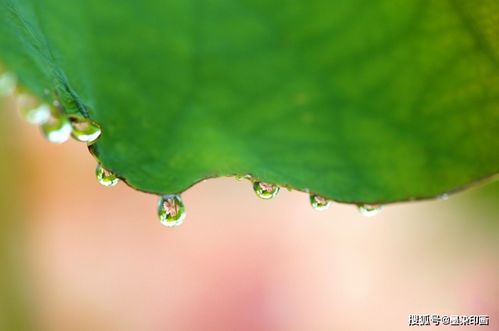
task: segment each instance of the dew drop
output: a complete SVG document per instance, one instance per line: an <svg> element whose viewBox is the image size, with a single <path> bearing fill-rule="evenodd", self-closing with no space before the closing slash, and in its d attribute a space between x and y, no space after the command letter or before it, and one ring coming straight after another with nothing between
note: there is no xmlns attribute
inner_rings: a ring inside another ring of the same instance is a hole
<svg viewBox="0 0 499 331"><path fill-rule="evenodd" d="M315 210L321 211L325 210L329 208L332 202L318 195L312 194L310 194L310 202L312 206Z"/></svg>
<svg viewBox="0 0 499 331"><path fill-rule="evenodd" d="M96 177L98 182L102 185L108 187L112 187L116 185L119 181L119 178L113 173L104 168L99 164L98 163L96 170Z"/></svg>
<svg viewBox="0 0 499 331"><path fill-rule="evenodd" d="M446 193L444 193L440 195L437 197L439 200L447 200L449 199L449 195Z"/></svg>
<svg viewBox="0 0 499 331"><path fill-rule="evenodd" d="M101 130L99 126L94 122L86 118L78 116L78 117L74 116L70 118L72 129L72 137L77 140L81 142L91 143L97 140L101 134Z"/></svg>
<svg viewBox="0 0 499 331"><path fill-rule="evenodd" d="M271 199L276 196L279 192L280 188L276 185L263 182L254 182L253 184L253 188L257 196L261 198L266 200Z"/></svg>
<svg viewBox="0 0 499 331"><path fill-rule="evenodd" d="M19 103L19 110L22 116L28 123L36 125L41 125L47 123L51 118L51 111L50 107L46 104L42 104L34 107L29 105L30 100L28 96L23 95L19 97L18 105Z"/></svg>
<svg viewBox="0 0 499 331"><path fill-rule="evenodd" d="M244 175L235 175L235 179L238 181L242 181L244 179L251 180L252 178L252 176L248 174Z"/></svg>
<svg viewBox="0 0 499 331"><path fill-rule="evenodd" d="M48 141L59 144L66 142L69 138L71 134L72 130L70 122L65 116L60 115L56 115L52 113L50 118L46 122L41 125L42 132Z"/></svg>
<svg viewBox="0 0 499 331"><path fill-rule="evenodd" d="M17 79L15 75L12 74L7 72L0 75L0 97L5 97L13 94L15 91L17 83Z"/></svg>
<svg viewBox="0 0 499 331"><path fill-rule="evenodd" d="M358 207L361 214L367 217L371 217L376 215L380 213L383 208L383 206L381 205L376 204L376 205L375 205L366 204L358 206Z"/></svg>
<svg viewBox="0 0 499 331"><path fill-rule="evenodd" d="M185 207L181 198L179 195L166 195L161 197L158 204L158 215L160 219L161 224L167 227L174 227L178 226L183 223L186 215Z"/></svg>

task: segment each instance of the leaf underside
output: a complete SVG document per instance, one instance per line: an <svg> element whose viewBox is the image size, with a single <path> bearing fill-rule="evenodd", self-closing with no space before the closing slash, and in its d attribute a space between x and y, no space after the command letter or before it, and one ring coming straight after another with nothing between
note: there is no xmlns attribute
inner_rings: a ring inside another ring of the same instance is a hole
<svg viewBox="0 0 499 331"><path fill-rule="evenodd" d="M43 99L46 88L59 98L67 114L79 113L101 124L103 135L90 149L102 164L139 190L156 193L180 192L206 177L250 174L257 179L320 194L331 199L347 202L383 203L433 197L495 174L499 171L499 27L499 1L486 1L360 0L352 1L310 0L306 1L246 0L85 0L0 0L0 61L18 76L23 86Z"/></svg>

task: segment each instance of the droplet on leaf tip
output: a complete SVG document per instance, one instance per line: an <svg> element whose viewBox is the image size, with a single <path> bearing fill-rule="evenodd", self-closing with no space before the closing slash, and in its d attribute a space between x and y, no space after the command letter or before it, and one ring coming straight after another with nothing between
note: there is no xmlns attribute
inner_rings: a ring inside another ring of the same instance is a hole
<svg viewBox="0 0 499 331"><path fill-rule="evenodd" d="M360 212L363 216L370 217L374 216L380 213L383 208L383 206L378 204L373 205L369 204L364 204L359 206L358 207L358 208Z"/></svg>
<svg viewBox="0 0 499 331"><path fill-rule="evenodd" d="M440 200L447 200L449 199L449 195L446 193L444 193L438 196L439 201Z"/></svg>
<svg viewBox="0 0 499 331"><path fill-rule="evenodd" d="M52 115L52 111L50 107L46 104L42 104L36 105L37 102L35 98L31 96L25 94L21 94L17 99L17 105L22 118L31 124L36 125L41 125L47 123L50 119Z"/></svg>
<svg viewBox="0 0 499 331"><path fill-rule="evenodd" d="M329 208L332 202L318 195L314 194L310 194L309 199L310 197L310 202L312 206L315 210L321 211L325 210Z"/></svg>
<svg viewBox="0 0 499 331"><path fill-rule="evenodd" d="M254 192L255 192L257 196L263 199L268 200L273 198L278 194L280 190L279 186L276 185L263 182L254 182L253 185Z"/></svg>
<svg viewBox="0 0 499 331"><path fill-rule="evenodd" d="M98 139L101 134L101 130L99 126L94 122L86 118L79 116L72 116L70 118L72 129L72 137L78 141L88 143L92 143Z"/></svg>
<svg viewBox="0 0 499 331"><path fill-rule="evenodd" d="M103 165L98 164L96 168L96 177L98 182L102 185L106 187L112 187L116 185L119 181L119 179L115 174L108 170L103 167L101 166Z"/></svg>
<svg viewBox="0 0 499 331"><path fill-rule="evenodd" d="M161 224L167 227L174 227L178 226L183 223L186 215L184 204L180 196L175 194L173 195L166 195L161 197L158 203L158 214Z"/></svg>
<svg viewBox="0 0 499 331"><path fill-rule="evenodd" d="M67 141L71 135L72 128L69 120L65 116L57 114L51 113L49 119L40 126L43 134L47 140L53 143L59 144L63 143Z"/></svg>
<svg viewBox="0 0 499 331"><path fill-rule="evenodd" d="M237 181L243 181L241 180L246 179L251 180L252 178L252 176L248 174L244 175L236 175L234 176Z"/></svg>

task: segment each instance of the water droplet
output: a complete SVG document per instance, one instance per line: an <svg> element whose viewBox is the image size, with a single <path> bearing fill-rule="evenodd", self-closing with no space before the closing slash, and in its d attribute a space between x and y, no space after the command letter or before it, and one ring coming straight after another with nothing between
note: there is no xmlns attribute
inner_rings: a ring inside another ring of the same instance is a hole
<svg viewBox="0 0 499 331"><path fill-rule="evenodd" d="M361 214L367 217L371 217L376 215L380 213L383 208L383 206L381 205L375 205L365 204L358 206L358 207Z"/></svg>
<svg viewBox="0 0 499 331"><path fill-rule="evenodd" d="M271 199L277 195L280 189L279 186L276 185L263 182L254 182L253 184L253 188L258 197L259 197L266 200Z"/></svg>
<svg viewBox="0 0 499 331"><path fill-rule="evenodd" d="M16 76L10 73L4 73L0 75L0 97L5 97L13 94L16 88L17 83L17 79Z"/></svg>
<svg viewBox="0 0 499 331"><path fill-rule="evenodd" d="M244 179L251 180L252 178L252 176L248 174L244 175L235 175L235 179L239 181L242 181Z"/></svg>
<svg viewBox="0 0 499 331"><path fill-rule="evenodd" d="M99 126L94 122L86 118L78 116L72 116L70 118L72 129L72 137L77 140L81 142L91 143L95 141L101 134L101 130Z"/></svg>
<svg viewBox="0 0 499 331"><path fill-rule="evenodd" d="M56 99L52 101L52 104L55 108L60 109L61 107L61 102L60 104L59 100Z"/></svg>
<svg viewBox="0 0 499 331"><path fill-rule="evenodd" d="M439 194L438 199L443 200L447 200L449 199L449 195L446 193L444 193L440 195Z"/></svg>
<svg viewBox="0 0 499 331"><path fill-rule="evenodd" d="M98 182L102 185L108 187L112 187L116 185L119 181L119 178L113 173L104 168L99 164L98 163L96 170L96 177Z"/></svg>
<svg viewBox="0 0 499 331"><path fill-rule="evenodd" d="M318 195L312 194L310 196L310 202L312 206L315 210L321 211L325 210L329 208L332 202Z"/></svg>
<svg viewBox="0 0 499 331"><path fill-rule="evenodd" d="M158 215L162 225L169 227L175 227L183 223L186 215L185 207L181 198L179 195L166 195L161 197L158 204Z"/></svg>
<svg viewBox="0 0 499 331"><path fill-rule="evenodd" d="M32 97L25 95L21 95L18 99L18 104L21 115L28 123L36 125L41 125L46 123L50 120L51 116L51 108L47 104L43 104L36 106L29 105L34 101Z"/></svg>
<svg viewBox="0 0 499 331"><path fill-rule="evenodd" d="M66 117L61 115L52 113L50 118L46 122L41 125L42 132L47 139L51 142L59 144L66 142L69 138L71 134L72 130L70 122Z"/></svg>

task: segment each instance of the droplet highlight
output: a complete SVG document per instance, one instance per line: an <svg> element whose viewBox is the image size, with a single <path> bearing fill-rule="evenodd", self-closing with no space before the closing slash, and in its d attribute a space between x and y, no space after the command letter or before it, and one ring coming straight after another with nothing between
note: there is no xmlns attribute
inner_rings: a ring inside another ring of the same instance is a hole
<svg viewBox="0 0 499 331"><path fill-rule="evenodd" d="M442 194L437 197L439 200L448 200L449 198L449 194L445 193Z"/></svg>
<svg viewBox="0 0 499 331"><path fill-rule="evenodd" d="M377 205L366 204L358 206L358 208L360 212L363 216L370 217L374 216L378 214L382 211L383 207L382 205Z"/></svg>
<svg viewBox="0 0 499 331"><path fill-rule="evenodd" d="M4 97L12 95L15 92L17 84L17 80L16 76L12 74L7 72L7 73L0 74L0 97Z"/></svg>
<svg viewBox="0 0 499 331"><path fill-rule="evenodd" d="M329 208L331 204L331 201L328 200L323 197L320 196L315 194L312 194L309 196L311 205L314 209L319 211L323 211Z"/></svg>
<svg viewBox="0 0 499 331"><path fill-rule="evenodd" d="M41 104L34 107L29 107L26 103L29 101L26 101L28 97L20 96L19 101L19 110L23 118L29 123L35 125L41 125L47 123L51 118L51 108L46 104Z"/></svg>
<svg viewBox="0 0 499 331"><path fill-rule="evenodd" d="M71 137L72 128L69 120L64 116L52 113L50 117L46 122L41 125L41 129L43 134L49 142L60 144L65 142Z"/></svg>
<svg viewBox="0 0 499 331"><path fill-rule="evenodd" d="M268 200L273 198L278 194L280 190L279 186L276 185L263 182L254 182L253 184L253 188L257 196L263 199Z"/></svg>
<svg viewBox="0 0 499 331"><path fill-rule="evenodd" d="M106 187L112 187L118 184L119 180L119 179L115 174L108 170L103 167L101 166L103 165L98 164L96 168L96 177L98 182L102 185Z"/></svg>
<svg viewBox="0 0 499 331"><path fill-rule="evenodd" d="M99 126L94 122L86 118L78 116L79 117L74 116L70 118L72 129L72 137L78 141L87 143L91 143L97 140L101 134L101 130Z"/></svg>
<svg viewBox="0 0 499 331"><path fill-rule="evenodd" d="M161 224L167 227L174 227L178 226L183 223L186 213L183 201L179 195L166 195L161 197L158 204L158 214Z"/></svg>

